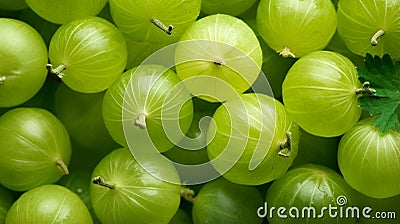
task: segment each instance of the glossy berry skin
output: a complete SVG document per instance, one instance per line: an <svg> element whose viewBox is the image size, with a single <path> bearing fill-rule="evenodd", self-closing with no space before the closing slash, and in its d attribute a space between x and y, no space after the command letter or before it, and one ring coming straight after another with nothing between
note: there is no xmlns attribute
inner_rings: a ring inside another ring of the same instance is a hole
<svg viewBox="0 0 400 224"><path fill-rule="evenodd" d="M262 51L256 35L252 29L242 20L232 16L224 14L216 14L202 18L189 27L182 36L176 47L176 52L175 59L177 75L184 81L188 89L192 94L210 102L222 102L237 95L249 89L256 80L260 72L262 63Z"/></svg>
<svg viewBox="0 0 400 224"><path fill-rule="evenodd" d="M258 218L256 211L259 206L262 206L262 197L256 188L252 186L246 186L237 184L230 182L223 178L217 179L207 183L202 187L194 199L192 212L193 224L218 223L230 223L239 224L244 223L261 224L262 220L259 216Z"/></svg>
<svg viewBox="0 0 400 224"><path fill-rule="evenodd" d="M143 169L141 165L135 160L128 148L121 148L114 151L108 155L97 165L92 174L92 178L99 177L106 182L114 186L113 189L93 183L90 186L90 195L94 211L99 219L102 223L163 223L167 224L172 218L178 209L180 201L180 185L165 182L155 177L152 173L156 172L160 175L179 182L179 177L176 170L171 164L164 161L153 158L149 158L145 161L139 161L146 166L147 170Z"/></svg>
<svg viewBox="0 0 400 224"><path fill-rule="evenodd" d="M172 148L174 144L169 137L178 132L167 127L165 120L175 124L179 123L182 133L186 133L190 126L193 115L193 107L190 94L183 84L179 84L181 80L177 77L175 72L160 65L148 64L144 64L133 68L123 73L106 92L104 97L102 109L103 116L106 127L113 139L121 145L126 146L132 143L136 145L145 144L144 141L137 141L137 137L145 130L151 139L151 143L161 152L165 152ZM135 124L140 118L144 119L143 124ZM131 132L128 133L124 124L129 126ZM171 134L168 137L167 132Z"/></svg>
<svg viewBox="0 0 400 224"><path fill-rule="evenodd" d="M60 27L53 36L49 48L49 55L50 61L54 69L61 67L63 68L58 75L61 77L63 82L70 88L75 91L83 93L97 93L106 90L122 73L126 65L127 59L127 50L125 38L121 32L112 24L106 20L98 17L87 17L87 18L75 20Z"/></svg>
<svg viewBox="0 0 400 224"><path fill-rule="evenodd" d="M37 14L43 18L53 23L60 24L64 24L74 20L97 15L103 8L106 4L108 0L71 0L67 1L51 0L26 0L26 2L31 9Z"/></svg>
<svg viewBox="0 0 400 224"><path fill-rule="evenodd" d="M110 0L110 10L113 20L119 29L131 40L142 42L148 42L156 44L162 44L166 45L178 41L180 37L191 24L195 22L200 12L201 0L148 0L144 1L140 0ZM167 28L171 25L173 27L172 32L168 34L155 25L154 19L156 19Z"/></svg>
<svg viewBox="0 0 400 224"><path fill-rule="evenodd" d="M337 30L340 37L349 49L354 53L364 58L367 53L381 57L387 53L393 58L400 58L400 20L398 19L400 16L400 0L345 0L341 0L338 4L337 16L338 20ZM378 31L384 31L380 35ZM373 38L375 34L379 34L374 38Z"/></svg>
<svg viewBox="0 0 400 224"><path fill-rule="evenodd" d="M335 32L337 23L335 7L330 0L261 0L258 7L257 16L257 28L264 41L274 50L284 57L301 57L311 52L318 50L322 50L328 43Z"/></svg>
<svg viewBox="0 0 400 224"><path fill-rule="evenodd" d="M43 85L45 81L47 73L45 67L47 63L47 48L41 36L36 30L26 23L15 19L0 18L0 107L11 107L19 105L31 99L40 89Z"/></svg>
<svg viewBox="0 0 400 224"><path fill-rule="evenodd" d="M339 167L346 181L356 190L368 196L375 198L387 198L400 194L400 166L399 162L400 154L400 131L391 131L384 134L380 133L377 127L373 126L374 118L365 118L359 122L344 135L340 141L338 152L338 161Z"/></svg>
<svg viewBox="0 0 400 224"><path fill-rule="evenodd" d="M207 148L209 158L214 168L225 178L232 182L247 185L260 185L275 180L284 174L292 163L297 154L298 140L298 126L294 124L281 103L268 95L248 93L250 94L243 94L238 98L226 102L217 109L213 116L215 123L210 124L207 134L207 140L211 140Z"/></svg>
<svg viewBox="0 0 400 224"><path fill-rule="evenodd" d="M353 126L354 126L360 117L362 111L358 104L358 98L357 91L362 85L358 79L358 74L355 66L349 59L337 53L328 51L315 51L299 59L290 69L287 74L283 83L282 90L283 101L286 109L296 123L306 131L314 135L322 137L333 137L342 135Z"/></svg>
<svg viewBox="0 0 400 224"><path fill-rule="evenodd" d="M341 223L356 223L356 218L352 217L344 218L340 218L339 211L342 207L345 213L347 207L358 206L358 193L347 184L343 177L334 171L321 165L308 164L296 168L289 171L276 181L268 188L265 200L267 204L260 212L262 215L266 215L269 223L273 224L293 222L302 224L309 223L317 224L318 223L326 223L330 224ZM280 213L283 217L278 216L280 206L284 207L286 211ZM337 210L329 211L329 207L336 207ZM272 207L277 208L271 212ZM297 208L298 213L292 208Z"/></svg>
<svg viewBox="0 0 400 224"><path fill-rule="evenodd" d="M89 224L93 223L92 219L88 210L83 201L74 193L65 187L58 185L43 185L26 192L13 204L8 213L6 219L6 224L21 223L64 223Z"/></svg>
<svg viewBox="0 0 400 224"><path fill-rule="evenodd" d="M25 191L44 184L50 184L55 182L68 172L66 166L69 162L71 154L71 145L69 135L62 123L51 113L46 110L38 108L26 108L20 107L7 112L0 117L0 154L0 182L8 188L17 191Z"/></svg>

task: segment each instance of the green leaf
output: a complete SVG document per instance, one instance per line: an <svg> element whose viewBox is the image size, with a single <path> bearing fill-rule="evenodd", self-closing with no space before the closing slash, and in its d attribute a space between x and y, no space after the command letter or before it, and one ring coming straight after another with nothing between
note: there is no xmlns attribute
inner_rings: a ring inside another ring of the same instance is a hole
<svg viewBox="0 0 400 224"><path fill-rule="evenodd" d="M370 88L374 90L373 92L365 93L359 99L359 103L362 108L370 113L370 115L377 115L373 125L378 127L381 133L385 133L390 130L399 131L400 129L400 60L394 63L390 56L386 54L381 58L377 56L374 57L367 53L365 60L365 70L358 68L357 67L360 81L364 83L364 88Z"/></svg>

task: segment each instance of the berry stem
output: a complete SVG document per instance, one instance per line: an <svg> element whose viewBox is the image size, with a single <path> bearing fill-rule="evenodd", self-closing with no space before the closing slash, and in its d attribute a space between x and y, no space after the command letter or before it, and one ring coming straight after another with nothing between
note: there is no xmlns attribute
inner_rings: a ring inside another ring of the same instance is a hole
<svg viewBox="0 0 400 224"><path fill-rule="evenodd" d="M110 188L108 189L113 189L115 188L115 184L113 183L108 183L103 180L100 176L96 176L98 177L95 177L92 179L92 183L105 187Z"/></svg>
<svg viewBox="0 0 400 224"><path fill-rule="evenodd" d="M2 85L6 79L6 76L5 75L1 75L0 78L0 85Z"/></svg>
<svg viewBox="0 0 400 224"><path fill-rule="evenodd" d="M357 89L356 92L357 95L371 95L377 92L376 91L376 90L372 88L370 88L370 82L366 81L367 82L364 82L362 87Z"/></svg>
<svg viewBox="0 0 400 224"><path fill-rule="evenodd" d="M146 129L146 115L144 113L140 113L140 114L137 119L134 120L133 124L137 127L142 129Z"/></svg>
<svg viewBox="0 0 400 224"><path fill-rule="evenodd" d="M181 190L180 194L182 198L189 202L193 204L195 201L195 197L194 199L195 192L192 190L186 187L182 187Z"/></svg>
<svg viewBox="0 0 400 224"><path fill-rule="evenodd" d="M174 28L174 26L173 25L169 25L168 27L158 19L156 17L152 17L150 21L156 26L167 34L170 35L171 35Z"/></svg>
<svg viewBox="0 0 400 224"><path fill-rule="evenodd" d="M295 58L296 57L294 53L290 51L292 50L286 46L284 48L277 52L278 54L279 52L279 55L285 58L288 58L289 56L293 58Z"/></svg>
<svg viewBox="0 0 400 224"><path fill-rule="evenodd" d="M221 56L216 56L214 59L213 63L216 65L222 66L221 65L225 64L225 63Z"/></svg>
<svg viewBox="0 0 400 224"><path fill-rule="evenodd" d="M57 167L60 169L63 174L64 175L68 175L69 173L69 171L67 165L62 161L64 160L57 160L56 163Z"/></svg>
<svg viewBox="0 0 400 224"><path fill-rule="evenodd" d="M280 144L280 151L278 153L279 156L288 157L291 155L292 148L292 144L291 133L292 132L288 131L286 133L286 141Z"/></svg>
<svg viewBox="0 0 400 224"><path fill-rule="evenodd" d="M51 74L56 75L60 78L63 78L64 77L64 73L62 73L66 68L67 67L63 64L61 64L55 68L54 68L52 64L48 64L47 63L46 68L49 72Z"/></svg>
<svg viewBox="0 0 400 224"><path fill-rule="evenodd" d="M383 36L385 33L385 31L381 29L377 31L372 37L370 42L372 46L377 46L379 38Z"/></svg>

